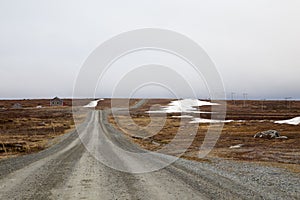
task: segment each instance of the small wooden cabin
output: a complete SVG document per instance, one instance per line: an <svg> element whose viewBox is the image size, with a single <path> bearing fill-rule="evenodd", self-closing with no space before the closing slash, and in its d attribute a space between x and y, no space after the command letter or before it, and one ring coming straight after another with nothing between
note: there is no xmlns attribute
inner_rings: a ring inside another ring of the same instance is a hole
<svg viewBox="0 0 300 200"><path fill-rule="evenodd" d="M50 106L63 106L63 100L57 97L56 97L50 100Z"/></svg>

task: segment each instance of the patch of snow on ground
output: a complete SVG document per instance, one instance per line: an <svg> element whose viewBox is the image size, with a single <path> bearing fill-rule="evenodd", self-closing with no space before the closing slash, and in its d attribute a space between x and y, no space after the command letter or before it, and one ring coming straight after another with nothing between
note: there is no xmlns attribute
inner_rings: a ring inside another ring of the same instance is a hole
<svg viewBox="0 0 300 200"><path fill-rule="evenodd" d="M193 118L193 116L187 115L183 115L179 116L171 116L174 118Z"/></svg>
<svg viewBox="0 0 300 200"><path fill-rule="evenodd" d="M197 107L219 105L219 104L206 101L196 100L198 99L184 99L182 100L177 100L173 101L166 106L163 106L160 110L152 111L146 111L146 113L212 113L210 112L204 112L200 111ZM197 118L193 118L193 116L187 115L183 115L181 116L171 116L174 118L191 118L192 121L189 123L226 123L234 121L232 120L223 120L225 121L209 119Z"/></svg>
<svg viewBox="0 0 300 200"><path fill-rule="evenodd" d="M166 106L164 106L163 105L162 110L154 111L147 111L147 113L204 113L206 112L201 112L197 110L198 109L194 107L204 106L209 105L207 106L219 105L219 104L193 99L182 99L184 100L179 100L173 101Z"/></svg>
<svg viewBox="0 0 300 200"><path fill-rule="evenodd" d="M104 100L102 99L98 99L100 100L96 100L92 101L88 104L82 107L89 108L95 108L97 105L99 101Z"/></svg>
<svg viewBox="0 0 300 200"><path fill-rule="evenodd" d="M238 144L238 145L231 146L228 148L233 149L235 149L240 148L245 145L241 144Z"/></svg>
<svg viewBox="0 0 300 200"><path fill-rule="evenodd" d="M189 122L192 123L226 123L233 122L233 120L216 120L210 119L198 118L194 118L193 121Z"/></svg>
<svg viewBox="0 0 300 200"><path fill-rule="evenodd" d="M286 120L282 120L276 121L273 123L282 124L286 124L295 125L299 125L300 123L300 117L296 117L291 119Z"/></svg>

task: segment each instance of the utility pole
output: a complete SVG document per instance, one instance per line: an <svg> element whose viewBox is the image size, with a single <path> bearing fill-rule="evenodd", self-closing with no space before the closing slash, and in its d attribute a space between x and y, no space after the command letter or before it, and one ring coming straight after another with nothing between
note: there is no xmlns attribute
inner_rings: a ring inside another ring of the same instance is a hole
<svg viewBox="0 0 300 200"><path fill-rule="evenodd" d="M235 101L234 97L235 93L233 92L231 92L231 98L233 102L234 106L235 105Z"/></svg>
<svg viewBox="0 0 300 200"><path fill-rule="evenodd" d="M264 108L264 101L267 99L262 99L261 102L262 103L261 105L261 109L263 112Z"/></svg>
<svg viewBox="0 0 300 200"><path fill-rule="evenodd" d="M289 110L291 107L291 101L292 97L286 97L284 98L286 102L286 106Z"/></svg>
<svg viewBox="0 0 300 200"><path fill-rule="evenodd" d="M246 107L246 104L248 93L243 93L244 100L243 107Z"/></svg>

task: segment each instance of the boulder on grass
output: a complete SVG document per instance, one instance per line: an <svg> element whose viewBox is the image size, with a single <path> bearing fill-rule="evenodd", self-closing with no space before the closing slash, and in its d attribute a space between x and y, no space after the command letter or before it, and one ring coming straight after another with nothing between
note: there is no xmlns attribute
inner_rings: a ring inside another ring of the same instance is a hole
<svg viewBox="0 0 300 200"><path fill-rule="evenodd" d="M267 130L269 131L265 131L257 133L254 135L254 138L260 138L273 139L278 138L280 137L280 133L278 131L274 130Z"/></svg>

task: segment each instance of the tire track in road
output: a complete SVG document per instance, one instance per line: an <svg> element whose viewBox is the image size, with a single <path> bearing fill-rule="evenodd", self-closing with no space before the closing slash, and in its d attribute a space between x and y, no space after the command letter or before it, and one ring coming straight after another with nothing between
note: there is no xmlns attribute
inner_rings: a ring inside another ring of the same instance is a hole
<svg viewBox="0 0 300 200"><path fill-rule="evenodd" d="M144 174L134 174L125 172L121 172L106 166L94 157L101 150L98 148L103 134L108 135L102 129L104 125L100 119L102 115L101 112L95 112L93 124L94 128L90 130L88 138L91 138L85 143L88 147L88 151L85 152L77 163L67 182L62 186L52 190L52 194L51 199L132 199L174 199L175 197L178 199L203 199L200 193L181 181L176 180L176 178L168 177L170 174L163 172L156 172ZM123 136L115 137L116 135L109 138L114 142L121 139L120 143L124 149L131 150L137 150L135 145L129 142L124 142ZM120 160L124 159L117 154L111 155ZM121 162L125 167L129 164L125 161ZM110 149L110 153L115 152Z"/></svg>

